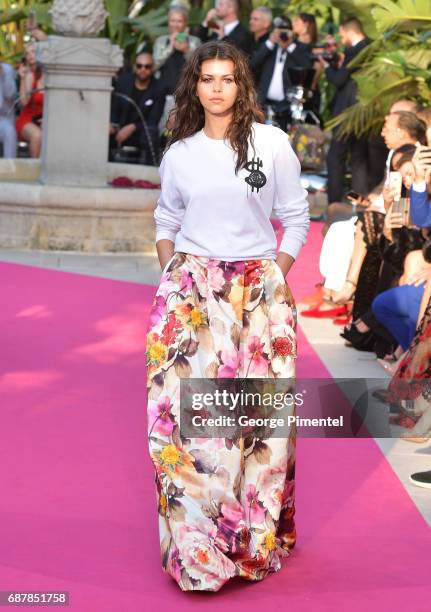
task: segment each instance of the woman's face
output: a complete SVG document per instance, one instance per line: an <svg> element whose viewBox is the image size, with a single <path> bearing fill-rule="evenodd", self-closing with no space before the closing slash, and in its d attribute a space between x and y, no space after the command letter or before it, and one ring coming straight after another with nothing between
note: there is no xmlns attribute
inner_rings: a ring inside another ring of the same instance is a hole
<svg viewBox="0 0 431 612"><path fill-rule="evenodd" d="M293 32L297 35L301 35L307 32L307 26L305 22L298 16L297 16L293 18L292 25Z"/></svg>
<svg viewBox="0 0 431 612"><path fill-rule="evenodd" d="M168 18L168 29L170 33L179 33L184 31L186 27L186 20L184 16L181 12L177 11L170 11Z"/></svg>
<svg viewBox="0 0 431 612"><path fill-rule="evenodd" d="M235 66L232 60L209 59L202 62L201 67L201 72L196 91L200 101L206 113L222 116L231 113L238 94L238 87L234 76Z"/></svg>
<svg viewBox="0 0 431 612"><path fill-rule="evenodd" d="M35 47L34 45L30 43L26 48L25 55L27 62L30 66L36 63Z"/></svg>
<svg viewBox="0 0 431 612"><path fill-rule="evenodd" d="M415 174L414 164L410 161L404 163L400 166L399 171L401 173L404 186L409 190L414 180Z"/></svg>

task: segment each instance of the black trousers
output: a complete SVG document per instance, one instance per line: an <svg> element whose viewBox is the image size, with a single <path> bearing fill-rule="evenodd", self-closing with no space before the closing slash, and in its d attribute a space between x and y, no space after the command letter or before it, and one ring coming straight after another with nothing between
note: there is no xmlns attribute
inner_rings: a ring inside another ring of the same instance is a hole
<svg viewBox="0 0 431 612"><path fill-rule="evenodd" d="M158 130L158 126L151 124L147 124L147 132L142 125L126 140L123 142L123 146L133 146L137 148L139 152L138 155L141 163L148 165L158 165L160 154L160 140ZM110 152L114 151L118 146L115 141L115 137L111 136L110 139ZM155 159L153 159L153 154L154 152Z"/></svg>
<svg viewBox="0 0 431 612"><path fill-rule="evenodd" d="M349 156L352 176L351 188L360 194L366 195L381 182L384 176L387 150L380 136L368 136L368 135L358 138L351 136L338 140L336 131L334 131L326 159L328 174L328 203L340 202L343 198L345 192L344 181L347 165L347 160Z"/></svg>

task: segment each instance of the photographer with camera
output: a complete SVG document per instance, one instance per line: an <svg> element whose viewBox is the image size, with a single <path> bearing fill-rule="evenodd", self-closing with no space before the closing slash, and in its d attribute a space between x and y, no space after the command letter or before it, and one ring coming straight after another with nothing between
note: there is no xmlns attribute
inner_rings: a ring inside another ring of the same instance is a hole
<svg viewBox="0 0 431 612"><path fill-rule="evenodd" d="M260 70L260 77L257 89L258 93L258 99L261 105L272 105L276 111L287 107L286 99L288 90L292 85L287 69L296 67L313 68L313 62L307 49L297 44L294 40L294 34L291 21L286 17L276 17L273 22L274 28L265 44L259 48L252 59L252 70ZM284 125L279 126L285 130L287 123L287 116Z"/></svg>
<svg viewBox="0 0 431 612"><path fill-rule="evenodd" d="M339 32L341 42L345 47L345 53L335 53L330 60L321 54L319 60L329 82L336 87L336 92L330 104L331 113L335 117L357 101L357 85L351 76L353 69L349 68L349 64L370 42L363 30L361 22L355 18L350 18L340 23ZM351 157L352 189L361 194L367 194L370 190L367 174L364 170L364 149L362 141L353 136L342 138L338 136L339 129L335 127L327 157L328 181L328 203L340 202L344 196L343 181L346 170L346 158L350 152ZM384 158L383 156L382 173L384 172Z"/></svg>

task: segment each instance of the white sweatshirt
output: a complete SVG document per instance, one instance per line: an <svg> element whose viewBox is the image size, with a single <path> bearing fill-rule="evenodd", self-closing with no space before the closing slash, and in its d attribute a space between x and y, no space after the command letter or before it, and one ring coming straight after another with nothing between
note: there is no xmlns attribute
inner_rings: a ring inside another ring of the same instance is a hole
<svg viewBox="0 0 431 612"><path fill-rule="evenodd" d="M258 190L244 179L251 180L251 164L248 169L242 168L235 176L235 154L228 141L210 138L201 130L192 136L173 144L164 155L160 168L161 184L161 194L154 212L156 224L156 242L161 239L168 239L174 242L174 252L183 252L231 261L250 259L276 259L276 238L270 219L272 209L285 228L280 250L296 258L306 239L310 223L307 193L300 183L300 163L289 142L288 137L281 129L270 125L254 123L255 161L261 160L262 167L255 163L253 169L262 171L267 181ZM253 149L249 147L248 163L253 159Z"/></svg>

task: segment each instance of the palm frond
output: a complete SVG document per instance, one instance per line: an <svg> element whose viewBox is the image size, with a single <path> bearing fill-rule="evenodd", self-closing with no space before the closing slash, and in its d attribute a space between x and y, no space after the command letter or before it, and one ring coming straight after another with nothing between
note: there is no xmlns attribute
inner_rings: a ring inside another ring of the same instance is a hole
<svg viewBox="0 0 431 612"><path fill-rule="evenodd" d="M429 0L399 0L395 2L391 0L373 0L374 8L371 9L371 13L376 23L378 29L381 33L392 28L396 28L401 31L410 31L414 29L430 28L431 24L431 8Z"/></svg>

